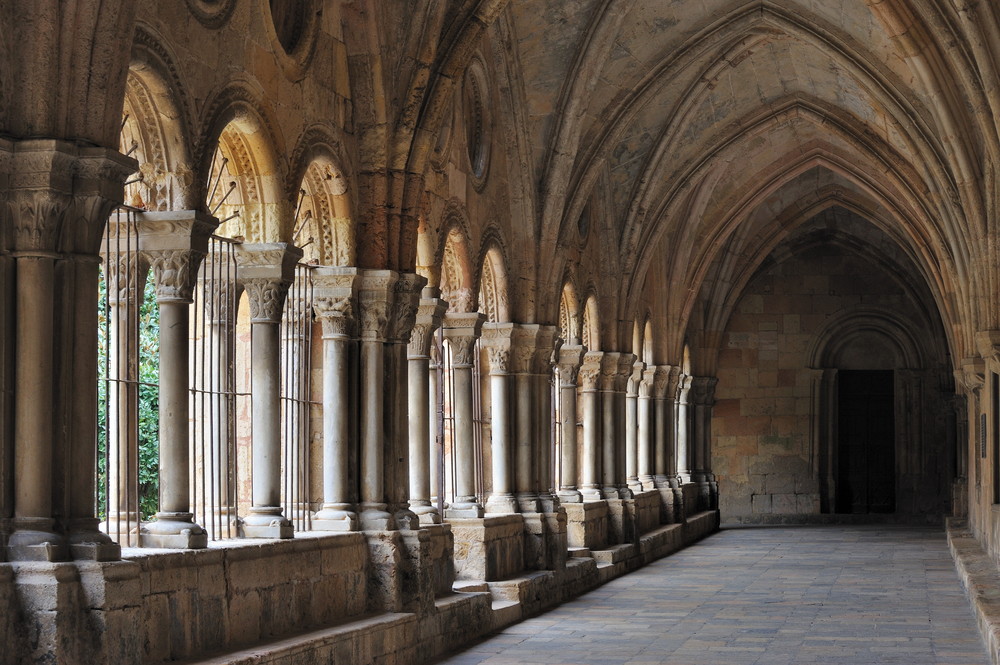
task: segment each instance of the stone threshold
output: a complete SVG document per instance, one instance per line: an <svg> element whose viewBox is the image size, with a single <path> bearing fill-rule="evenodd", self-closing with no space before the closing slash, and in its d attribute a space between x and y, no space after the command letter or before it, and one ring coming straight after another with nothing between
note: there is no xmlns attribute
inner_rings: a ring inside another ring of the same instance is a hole
<svg viewBox="0 0 1000 665"><path fill-rule="evenodd" d="M1000 665L1000 596L996 591L1000 586L1000 569L990 556L986 553L968 528L966 520L955 518L946 518L946 527L948 542L958 573L975 613L980 632L994 665Z"/></svg>

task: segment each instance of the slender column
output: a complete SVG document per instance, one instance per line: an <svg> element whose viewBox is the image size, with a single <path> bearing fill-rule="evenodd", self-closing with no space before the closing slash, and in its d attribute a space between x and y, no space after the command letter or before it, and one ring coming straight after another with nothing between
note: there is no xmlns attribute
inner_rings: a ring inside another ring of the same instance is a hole
<svg viewBox="0 0 1000 665"><path fill-rule="evenodd" d="M534 418L535 441L537 458L535 484L539 498L541 511L548 513L556 512L558 508L558 499L554 494L553 472L552 411L552 388L554 351L557 351L558 339L558 331L556 326L539 326L533 362L535 405Z"/></svg>
<svg viewBox="0 0 1000 665"><path fill-rule="evenodd" d="M583 431L582 469L580 490L584 501L595 501L603 498L600 487L601 431L598 384L600 379L604 353L592 351L585 353L579 376Z"/></svg>
<svg viewBox="0 0 1000 665"><path fill-rule="evenodd" d="M430 475L430 489L431 503L440 515L443 510L445 492L443 486L443 474L444 456L441 426L441 396L442 384L441 380L442 366L438 345L432 343L430 355L428 383L428 428Z"/></svg>
<svg viewBox="0 0 1000 665"><path fill-rule="evenodd" d="M535 446L535 421L534 412L536 405L533 399L534 376L533 371L535 349L539 326L534 324L518 324L513 329L511 347L512 359L511 370L514 376L515 401L514 406L515 489L519 510L524 513L539 512L540 507L536 481L535 466L538 462Z"/></svg>
<svg viewBox="0 0 1000 665"><path fill-rule="evenodd" d="M685 483L695 482L695 475L694 456L692 450L690 403L690 392L692 385L692 377L688 375L680 375L678 383L676 400L675 419L676 445L678 464L678 470L681 481Z"/></svg>
<svg viewBox="0 0 1000 665"><path fill-rule="evenodd" d="M386 433L391 452L387 461L386 482L389 506L400 529L418 529L420 525L419 516L408 507L411 494L410 479L411 445L409 434L409 375L407 354L421 300L421 292L427 282L426 278L415 273L401 273L395 285L395 295L386 348L386 358L392 362L386 365L386 382L392 389L387 391L389 415L386 425L392 429ZM426 395L426 380L418 390Z"/></svg>
<svg viewBox="0 0 1000 665"><path fill-rule="evenodd" d="M626 418L627 406L627 387L629 379L633 372L636 359L635 354L627 353L619 354L618 370L614 382L614 411L615 433L614 443L615 457L615 484L620 498L625 499L633 498L632 490L628 487L626 462L627 456L627 422Z"/></svg>
<svg viewBox="0 0 1000 665"><path fill-rule="evenodd" d="M656 370L654 366L648 366L641 373L637 387L638 391L636 408L637 412L637 479L641 490L650 490L655 488L654 477L654 464L655 434L654 411L651 404L654 397L653 393Z"/></svg>
<svg viewBox="0 0 1000 665"><path fill-rule="evenodd" d="M514 327L512 323L487 323L483 325L482 342L488 353L490 372L491 422L492 492L487 500L485 508L487 513L516 513L518 508L514 494L511 471L513 462L513 451L511 443L509 380L511 339Z"/></svg>
<svg viewBox="0 0 1000 665"><path fill-rule="evenodd" d="M711 471L711 426L712 408L714 404L714 393L718 379L714 377L693 377L692 388L694 415L693 420L695 480L699 485L700 509L704 510L713 508L714 498L713 485L715 481L714 476Z"/></svg>
<svg viewBox="0 0 1000 665"><path fill-rule="evenodd" d="M314 531L354 531L358 529L358 516L351 501L350 464L351 450L354 446L349 390L351 353L355 345L353 338L356 268L336 267L324 267L313 270L313 309L322 326L323 360L323 506L313 517L311 525Z"/></svg>
<svg viewBox="0 0 1000 665"><path fill-rule="evenodd" d="M618 352L605 352L602 359L600 380L602 473L601 474L602 485L601 489L603 498L615 499L620 498L618 484L617 446L618 428L616 388L618 383L619 366L622 354Z"/></svg>
<svg viewBox="0 0 1000 665"><path fill-rule="evenodd" d="M448 303L440 297L440 290L435 287L424 287L417 312L411 338L407 348L409 389L408 394L409 468L409 507L418 517L421 524L437 524L442 521L437 507L431 503L431 451L434 440L432 432L436 423L431 410L432 393L430 379L430 350L435 332L439 327Z"/></svg>
<svg viewBox="0 0 1000 665"><path fill-rule="evenodd" d="M366 270L359 273L358 284L361 321L360 335L361 355L361 398L360 402L361 420L361 504L360 525L363 530L396 530L394 517L388 512L384 481L385 464L384 421L384 349L389 315L393 302L394 286L398 276L394 271Z"/></svg>
<svg viewBox="0 0 1000 665"><path fill-rule="evenodd" d="M639 428L648 429L640 423L639 404L640 386L645 368L645 364L638 361L632 365L633 372L629 375L627 383L625 423L626 433L626 480L628 488L634 493L641 492L643 488L639 476L639 459L640 455L639 444Z"/></svg>
<svg viewBox="0 0 1000 665"><path fill-rule="evenodd" d="M189 339L190 305L193 301L193 290L199 266L207 251L208 236L216 228L217 220L202 213L188 212L144 213L138 224L140 250L153 267L160 318L159 450L160 500L156 521L143 525L140 536L142 546L174 548L202 548L207 546L207 533L194 522L190 500L189 383Z"/></svg>
<svg viewBox="0 0 1000 665"><path fill-rule="evenodd" d="M302 251L284 243L242 244L237 251L237 277L248 296L251 318L251 372L252 420L252 506L243 521L242 536L249 538L290 538L295 534L292 524L283 514L281 503L280 333L280 325L285 300L294 275L295 264L302 258Z"/></svg>
<svg viewBox="0 0 1000 665"><path fill-rule="evenodd" d="M667 366L667 372L665 392L663 397L664 421L665 476L670 486L678 489L683 482L678 473L678 445L677 441L678 425L677 397L680 385L681 375L680 366Z"/></svg>
<svg viewBox="0 0 1000 665"><path fill-rule="evenodd" d="M558 493L559 500L564 503L579 503L583 501L583 494L577 489L578 481L577 401L577 383L585 352L584 346L576 345L563 345L558 351L558 374L560 394L560 422L562 445L560 460L561 481Z"/></svg>
<svg viewBox="0 0 1000 665"><path fill-rule="evenodd" d="M472 372L476 345L485 316L478 313L447 313L444 319L443 331L451 352L454 391L453 414L454 429L455 485L454 498L446 512L446 517L482 517L484 513L483 506L479 504L475 489L475 445L473 411L474 388Z"/></svg>

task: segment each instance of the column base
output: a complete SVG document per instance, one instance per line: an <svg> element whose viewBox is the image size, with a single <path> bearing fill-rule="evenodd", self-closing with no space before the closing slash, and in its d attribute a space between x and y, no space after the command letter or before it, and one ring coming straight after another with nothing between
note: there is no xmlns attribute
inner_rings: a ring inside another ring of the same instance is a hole
<svg viewBox="0 0 1000 665"><path fill-rule="evenodd" d="M656 489L656 484L654 476L650 475L645 476L640 476L638 479L643 491L647 491L651 490Z"/></svg>
<svg viewBox="0 0 1000 665"><path fill-rule="evenodd" d="M358 517L354 512L344 509L324 506L321 510L314 514L311 521L311 530L316 531L358 531Z"/></svg>
<svg viewBox="0 0 1000 665"><path fill-rule="evenodd" d="M513 514L518 512L518 504L516 499L513 494L507 493L502 494L492 494L487 500L484 511L488 514Z"/></svg>
<svg viewBox="0 0 1000 665"><path fill-rule="evenodd" d="M619 498L625 500L634 498L634 494L631 488L627 487L618 487L618 494Z"/></svg>
<svg viewBox="0 0 1000 665"><path fill-rule="evenodd" d="M557 495L562 504L575 503L583 503L583 497L581 492L574 488L560 489Z"/></svg>
<svg viewBox="0 0 1000 665"><path fill-rule="evenodd" d="M403 530L418 530L420 527L420 522L418 516L408 508L404 508L394 512L394 518L398 529Z"/></svg>
<svg viewBox="0 0 1000 665"><path fill-rule="evenodd" d="M517 493L516 498L519 512L524 513L531 513L540 512L539 499L536 493Z"/></svg>
<svg viewBox="0 0 1000 665"><path fill-rule="evenodd" d="M420 525L424 526L428 525L441 524L442 520L439 511L435 506L427 505L417 505L415 506L411 504L411 510L418 518Z"/></svg>
<svg viewBox="0 0 1000 665"><path fill-rule="evenodd" d="M13 522L14 531L8 536L6 551L8 561L60 562L68 559L69 551L64 537L53 532L54 520L50 518L16 518Z"/></svg>
<svg viewBox="0 0 1000 665"><path fill-rule="evenodd" d="M580 492L584 502L599 501L605 498L598 487L582 487Z"/></svg>
<svg viewBox="0 0 1000 665"><path fill-rule="evenodd" d="M70 532L68 539L71 557L76 560L87 560L99 562L116 561L121 558L121 547L107 535L99 530L99 521L95 518L78 518L71 521Z"/></svg>
<svg viewBox="0 0 1000 665"><path fill-rule="evenodd" d="M287 539L294 537L294 528L291 522L283 516L281 507L273 506L258 507L250 508L250 513L243 521L240 537L247 538Z"/></svg>
<svg viewBox="0 0 1000 665"><path fill-rule="evenodd" d="M141 527L139 541L141 547L173 549L202 549L207 547L207 534L201 526L193 522L193 514L187 513L157 512L156 521L147 523Z"/></svg>
<svg viewBox="0 0 1000 665"><path fill-rule="evenodd" d="M554 513L558 511L560 507L559 498L547 492L546 493L540 494L538 498L538 504L541 512L546 513Z"/></svg>
<svg viewBox="0 0 1000 665"><path fill-rule="evenodd" d="M465 501L463 502L455 501L445 511L445 518L482 518L484 515L484 510L482 506L477 503Z"/></svg>
<svg viewBox="0 0 1000 665"><path fill-rule="evenodd" d="M362 509L359 515L359 524L362 531L376 531L395 530L396 526L395 521L392 515L386 511L386 504L362 504Z"/></svg>
<svg viewBox="0 0 1000 665"><path fill-rule="evenodd" d="M670 486L670 479L664 474L657 474L653 477L655 488L665 488Z"/></svg>
<svg viewBox="0 0 1000 665"><path fill-rule="evenodd" d="M642 482L637 478L630 478L627 482L627 487L630 492L634 495L639 493L643 491L644 489Z"/></svg>

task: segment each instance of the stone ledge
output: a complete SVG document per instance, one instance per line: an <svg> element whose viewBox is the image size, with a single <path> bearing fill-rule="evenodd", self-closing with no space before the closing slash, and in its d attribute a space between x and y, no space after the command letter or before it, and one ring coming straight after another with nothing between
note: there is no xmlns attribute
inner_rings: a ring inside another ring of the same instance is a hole
<svg viewBox="0 0 1000 665"><path fill-rule="evenodd" d="M946 518L946 527L949 546L960 578L975 612L981 635L985 642L993 664L1000 665L1000 597L997 597L996 589L1000 587L1000 570L968 529L965 520Z"/></svg>

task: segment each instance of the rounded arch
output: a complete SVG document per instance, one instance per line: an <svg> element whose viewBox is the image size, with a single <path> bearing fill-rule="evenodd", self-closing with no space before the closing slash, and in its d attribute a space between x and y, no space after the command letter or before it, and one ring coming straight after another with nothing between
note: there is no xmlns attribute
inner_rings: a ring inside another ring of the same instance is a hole
<svg viewBox="0 0 1000 665"><path fill-rule="evenodd" d="M595 294L592 290L586 299L583 312L581 337L583 345L589 350L595 351L601 349L601 331L598 302Z"/></svg>
<svg viewBox="0 0 1000 665"><path fill-rule="evenodd" d="M655 362L655 356L653 344L653 330L651 318L651 314L647 312L642 331L642 337L643 341L641 359L646 365L653 365Z"/></svg>
<svg viewBox="0 0 1000 665"><path fill-rule="evenodd" d="M490 242L484 245L486 249L480 262L479 289L479 307L487 315L488 321L495 323L510 322L509 287L507 265L502 251L497 243Z"/></svg>
<svg viewBox="0 0 1000 665"><path fill-rule="evenodd" d="M172 56L153 32L141 25L136 27L129 69L127 74L119 149L139 161L141 180L137 180L126 187L125 203L155 211L190 209L201 206L201 186L194 174L191 127L187 94L177 74Z"/></svg>
<svg viewBox="0 0 1000 665"><path fill-rule="evenodd" d="M285 196L283 170L277 147L282 145L267 114L249 85L234 84L220 93L209 106L212 111L202 136L200 164L206 185L206 201L209 211L223 221L219 233L241 237L253 242L291 241L293 217L291 201Z"/></svg>
<svg viewBox="0 0 1000 665"><path fill-rule="evenodd" d="M560 298L559 317L559 336L567 345L582 344L582 338L580 306L575 287L571 276L567 275L564 280Z"/></svg>
<svg viewBox="0 0 1000 665"><path fill-rule="evenodd" d="M921 329L920 324L889 310L860 308L843 312L827 321L813 339L808 352L809 366L816 369L837 368L839 362L846 359L852 344L856 344L859 339L879 340L885 349L891 349L906 368L913 369L929 367L929 361L935 356L925 343L912 332ZM890 367L872 369L896 369Z"/></svg>
<svg viewBox="0 0 1000 665"><path fill-rule="evenodd" d="M477 292L474 288L474 272L469 248L470 244L460 217L450 216L446 221L441 238L442 242L439 254L440 258L436 263L441 266L440 283L441 297L449 302L449 312L472 312L477 310Z"/></svg>

